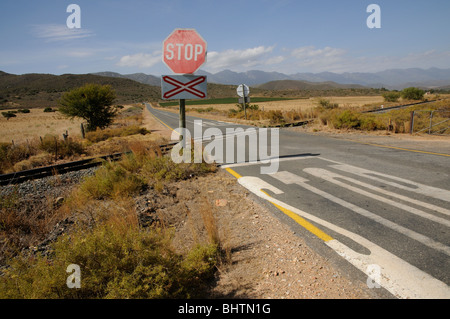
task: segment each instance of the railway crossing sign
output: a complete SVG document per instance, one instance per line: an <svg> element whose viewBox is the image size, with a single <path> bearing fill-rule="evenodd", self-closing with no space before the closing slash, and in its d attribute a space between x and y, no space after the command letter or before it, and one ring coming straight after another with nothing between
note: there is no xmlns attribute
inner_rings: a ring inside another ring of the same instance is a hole
<svg viewBox="0 0 450 319"><path fill-rule="evenodd" d="M196 71L206 62L207 44L205 40L199 35L195 29L181 29L177 28L163 41L163 62L176 74L192 74Z"/></svg>
<svg viewBox="0 0 450 319"><path fill-rule="evenodd" d="M207 85L206 76L188 75L163 75L161 83L162 95L162 99L202 99L206 98L207 94Z"/></svg>
<svg viewBox="0 0 450 319"><path fill-rule="evenodd" d="M192 75L206 62L207 46L206 41L199 35L195 29L184 29L176 28L163 42L163 48L162 61L177 75L167 76L161 76L161 90L163 99L179 99L179 128L186 129L185 99L199 99L206 98L207 87L206 76L198 76ZM180 139L185 143L184 137L180 134Z"/></svg>

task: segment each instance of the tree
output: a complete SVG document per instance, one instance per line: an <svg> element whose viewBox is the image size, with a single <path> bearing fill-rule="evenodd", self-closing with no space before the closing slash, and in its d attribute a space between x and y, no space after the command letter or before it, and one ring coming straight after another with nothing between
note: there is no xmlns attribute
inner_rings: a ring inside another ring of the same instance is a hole
<svg viewBox="0 0 450 319"><path fill-rule="evenodd" d="M400 93L398 92L393 91L391 92L387 92L382 94L383 97L386 102L397 102L400 97Z"/></svg>
<svg viewBox="0 0 450 319"><path fill-rule="evenodd" d="M82 87L71 90L63 95L59 102L60 106L59 111L63 114L71 118L78 117L85 119L88 125L87 129L90 131L96 130L98 127L102 129L110 125L117 114L117 109L112 105L116 97L114 90L109 85L87 84Z"/></svg>
<svg viewBox="0 0 450 319"><path fill-rule="evenodd" d="M401 93L402 98L408 100L422 100L425 93L426 92L422 90L414 87L408 87L410 88L405 88Z"/></svg>

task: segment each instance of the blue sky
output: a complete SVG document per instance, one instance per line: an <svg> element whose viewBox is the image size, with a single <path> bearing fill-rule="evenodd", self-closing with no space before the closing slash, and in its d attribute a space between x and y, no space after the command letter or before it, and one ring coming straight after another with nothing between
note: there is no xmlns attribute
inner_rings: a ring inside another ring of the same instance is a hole
<svg viewBox="0 0 450 319"><path fill-rule="evenodd" d="M125 1L109 0L35 0L1 0L0 5L0 70L16 74L30 73L75 74L112 71L124 74L139 72L156 75L172 73L161 61L163 40L176 28L195 28L208 43L208 59L202 69L214 73L227 69L240 72L250 70L275 71L290 74L301 72L376 72L392 68L429 67L450 68L450 43L448 39L450 27L450 0L417 1L413 0L345 0L341 1L265 0L129 0ZM366 22L370 14L365 11L369 4L378 4L381 9L381 29L368 29ZM67 6L73 3L81 7L81 29L68 29L66 19L71 13L66 12Z"/></svg>

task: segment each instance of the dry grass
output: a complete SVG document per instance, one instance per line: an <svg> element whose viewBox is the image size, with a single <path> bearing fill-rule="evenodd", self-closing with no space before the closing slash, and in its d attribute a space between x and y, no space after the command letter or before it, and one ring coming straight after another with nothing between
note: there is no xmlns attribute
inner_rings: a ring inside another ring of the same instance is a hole
<svg viewBox="0 0 450 319"><path fill-rule="evenodd" d="M30 109L30 113L17 113L15 117L8 120L2 116L0 118L0 142L11 143L12 140L15 143L21 143L29 141L35 138L43 137L46 135L55 135L60 137L67 131L70 137L81 137L80 123L85 122L81 119L76 118L72 120L68 119L58 112L44 112L42 108L36 108L34 109ZM130 120L134 125L139 119L130 118L125 119L118 119L117 122L122 126L130 124ZM122 111L123 112L134 106L130 105L126 105Z"/></svg>
<svg viewBox="0 0 450 319"><path fill-rule="evenodd" d="M292 110L298 111L299 110L303 111L318 106L319 97L312 97L314 98L287 100L254 103L258 105L260 110L268 111L273 110L289 111ZM377 103L382 103L384 100L382 96L349 96L345 97L325 97L332 103L337 103L341 106L352 107L357 107L368 104ZM189 109L196 109L198 108L203 109L211 107L219 111L227 111L231 108L235 108L234 104L213 104L209 105L189 105Z"/></svg>
<svg viewBox="0 0 450 319"><path fill-rule="evenodd" d="M80 119L69 120L57 112L43 112L43 109L39 108L40 109L30 109L31 112L26 114L16 113L17 117L8 120L2 116L0 119L0 142L4 142L11 143L12 140L15 143L22 143L40 136L51 135L56 135L60 137L67 131L70 136L74 137L81 136L80 125L83 121Z"/></svg>

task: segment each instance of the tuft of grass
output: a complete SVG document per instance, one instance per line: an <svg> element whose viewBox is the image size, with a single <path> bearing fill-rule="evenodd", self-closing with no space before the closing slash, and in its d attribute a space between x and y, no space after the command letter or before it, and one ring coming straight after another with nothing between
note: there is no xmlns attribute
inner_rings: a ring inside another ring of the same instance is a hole
<svg viewBox="0 0 450 319"><path fill-rule="evenodd" d="M40 166L50 164L50 158L55 156L56 153L59 159L68 158L85 153L85 149L81 143L71 138L69 138L65 141L56 137L56 136L47 134L41 139L34 139L25 143L19 143L15 144L9 143L0 143L0 173L28 169Z"/></svg>
<svg viewBox="0 0 450 319"><path fill-rule="evenodd" d="M130 169L132 164L134 166L136 162L132 159L125 159L118 163L114 163L106 162L101 168L96 171L95 175L88 178L80 185L79 193L82 197L101 200L102 199L115 198L131 196L139 192L144 186L146 184L144 179ZM126 156L125 158L132 157L130 156Z"/></svg>
<svg viewBox="0 0 450 319"><path fill-rule="evenodd" d="M45 135L40 144L39 148L44 151L51 154L52 152L53 154L57 153L59 158L64 158L84 153L84 148L82 144L76 141L69 137L66 141L58 139L55 135Z"/></svg>
<svg viewBox="0 0 450 319"><path fill-rule="evenodd" d="M22 256L13 260L9 267L0 278L0 298L58 298L108 299L115 298L151 299L162 298L187 298L196 297L213 275L217 252L213 245L197 246L184 256L176 253L171 245L171 233L156 228L140 229L133 226L118 228L103 223L88 231L76 230L69 236L63 236L53 246L53 253L51 257L30 257ZM67 267L72 264L79 265L81 274L81 288L69 289L66 284L68 274Z"/></svg>
<svg viewBox="0 0 450 319"><path fill-rule="evenodd" d="M133 151L131 154L125 155L119 162L105 162L104 165L97 170L94 176L88 177L80 186L78 193L79 198L94 199L103 199L126 198L137 194L147 187L153 187L162 191L165 183L185 179L215 171L216 169L215 165L204 163L174 163L169 156L161 156L161 150L151 143L136 142L130 145Z"/></svg>
<svg viewBox="0 0 450 319"><path fill-rule="evenodd" d="M106 140L113 137L123 137L138 134L147 135L145 134L150 134L150 131L137 125L128 125L130 126L115 128L98 129L95 131L89 132L85 134L86 139L93 143L95 143Z"/></svg>

